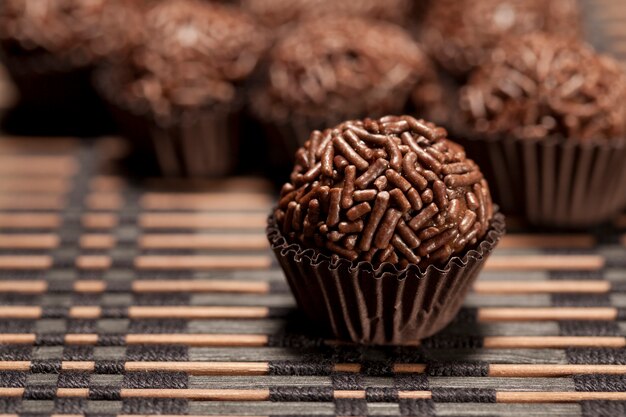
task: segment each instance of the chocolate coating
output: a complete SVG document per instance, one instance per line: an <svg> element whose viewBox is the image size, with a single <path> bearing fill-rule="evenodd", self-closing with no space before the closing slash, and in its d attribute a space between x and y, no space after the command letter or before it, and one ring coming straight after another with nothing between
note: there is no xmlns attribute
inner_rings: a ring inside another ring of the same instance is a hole
<svg viewBox="0 0 626 417"><path fill-rule="evenodd" d="M264 24L272 28L308 18L318 18L322 16L334 15L361 16L400 23L406 19L411 9L411 0L387 0L383 1L377 0L241 0L242 7L254 15Z"/></svg>
<svg viewBox="0 0 626 417"><path fill-rule="evenodd" d="M147 12L145 19L145 35L141 43L133 52L129 60L119 68L126 83L122 93L126 102L145 102L156 115L170 116L177 107L184 108L232 103L237 98L237 86L254 71L261 56L267 48L269 40L264 31L252 18L235 7L198 0L162 0L155 3Z"/></svg>
<svg viewBox="0 0 626 417"><path fill-rule="evenodd" d="M429 60L407 32L397 26L388 23L353 17L328 17L324 19L307 21L283 37L271 50L265 83L254 94L253 105L256 112L264 119L272 121L286 121L292 115L325 121L326 126L348 119L402 112L413 89L420 88L425 92L417 104L422 112L428 112L440 98L436 76Z"/></svg>
<svg viewBox="0 0 626 417"><path fill-rule="evenodd" d="M36 53L47 52L66 59L76 65L87 64L102 57L106 57L123 52L134 45L140 39L142 24L142 11L143 1L107 0L2 0L0 4L0 37L5 47L16 47Z"/></svg>
<svg viewBox="0 0 626 417"><path fill-rule="evenodd" d="M473 245L485 235L494 212L488 186L476 164L467 158L462 147L446 138L448 132L432 124L406 116L387 116L377 120L368 119L348 121L323 132L314 132L303 148L305 157L299 159L291 175L291 182L283 187L279 204L274 214L283 234L290 240L354 261L369 261L376 265L387 262L402 268L412 264L427 265L444 263L452 256ZM356 136L358 145L371 151L367 157L359 156L355 146L345 140L352 135ZM322 158L330 149L350 162L347 166L336 164L336 158Z"/></svg>
<svg viewBox="0 0 626 417"><path fill-rule="evenodd" d="M581 140L622 138L626 132L626 76L616 61L609 57L600 55L586 44L544 34L532 34L503 44L494 51L491 57L470 79L460 96L460 104L465 123L477 133L504 134L518 138L539 138L554 136Z"/></svg>
<svg viewBox="0 0 626 417"><path fill-rule="evenodd" d="M421 38L428 52L435 61L447 71L456 76L464 76L481 63L501 40L511 36L518 36L539 31L543 31L563 36L579 37L581 30L581 25L577 0L437 0L431 2L424 20Z"/></svg>

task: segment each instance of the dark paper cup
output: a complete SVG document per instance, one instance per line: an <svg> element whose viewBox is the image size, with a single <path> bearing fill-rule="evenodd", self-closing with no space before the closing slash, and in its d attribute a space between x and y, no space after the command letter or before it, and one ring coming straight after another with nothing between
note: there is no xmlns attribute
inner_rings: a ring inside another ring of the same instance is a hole
<svg viewBox="0 0 626 417"><path fill-rule="evenodd" d="M148 151L154 154L161 172L164 176L200 178L225 176L234 172L238 159L239 139L238 128L241 111L241 104L183 109L171 121L158 121L149 110L131 107L120 101L116 95L114 86L119 85L111 80L105 71L97 71L95 78L96 88L108 103L112 114L121 132L131 143L135 150L141 153Z"/></svg>
<svg viewBox="0 0 626 417"><path fill-rule="evenodd" d="M490 254L505 231L504 215L496 214L485 237L473 248L469 250L461 257L454 256L441 268L431 265L423 271L415 264L398 271L394 265L386 263L377 268L367 262L351 262L345 259L332 258L315 249L306 249L298 244L289 242L282 235L273 218L269 219L267 233L271 246L285 274L298 305L312 322L341 340L364 344L385 345L413 345L441 330L455 317L461 307L465 297Z"/></svg>
<svg viewBox="0 0 626 417"><path fill-rule="evenodd" d="M540 140L505 138L479 138L471 137L462 141L468 153L481 167L494 193L494 198L504 213L521 215L531 224L544 227L579 229L595 226L610 220L620 212L626 202L626 140L618 139L607 141L581 142L553 138Z"/></svg>

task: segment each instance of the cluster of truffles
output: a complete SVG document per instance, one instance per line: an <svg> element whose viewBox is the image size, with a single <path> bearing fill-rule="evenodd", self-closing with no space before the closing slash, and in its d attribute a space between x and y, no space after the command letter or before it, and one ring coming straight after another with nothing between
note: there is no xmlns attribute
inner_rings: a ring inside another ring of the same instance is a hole
<svg viewBox="0 0 626 417"><path fill-rule="evenodd" d="M406 19L411 9L411 0L387 0L383 1L377 0L241 0L242 7L257 17L261 22L269 27L276 27L304 19L313 18L329 15L362 16L395 22L401 22Z"/></svg>
<svg viewBox="0 0 626 417"><path fill-rule="evenodd" d="M540 138L552 136L581 140L622 138L626 132L626 77L616 61L611 58L597 54L590 46L582 43L573 43L567 39L541 34L532 34L503 44L494 51L488 61L477 70L461 93L460 104L465 121L476 133L503 134L519 138Z"/></svg>
<svg viewBox="0 0 626 417"><path fill-rule="evenodd" d="M352 261L366 261L375 264L390 263L402 268L411 264L426 265L444 263L453 255L473 245L485 235L494 212L488 186L476 164L466 156L462 147L446 138L446 131L432 124L406 116L387 116L377 120L368 119L349 121L322 132L316 130L296 155L296 164L289 183L283 187L279 203L274 215L280 229L290 242L297 242Z"/></svg>
<svg viewBox="0 0 626 417"><path fill-rule="evenodd" d="M142 1L106 0L1 0L0 5L0 38L4 43L15 42L17 47L35 52L44 51L66 57L76 65L91 63L94 59L122 52L136 43L141 35L142 20L141 13ZM4 46L10 49L10 44Z"/></svg>
<svg viewBox="0 0 626 417"><path fill-rule="evenodd" d="M431 2L426 12L422 34L422 40L430 55L447 71L457 76L464 76L483 62L493 48L503 39L541 31L574 38L580 34L581 28L577 0L437 0Z"/></svg>
<svg viewBox="0 0 626 417"><path fill-rule="evenodd" d="M234 7L199 0L157 1L147 12L144 25L145 37L140 47L135 48L125 67L120 66L116 69L122 72L122 79L128 83L121 92L127 102L139 101L147 103L156 116L170 116L177 106L188 107L230 103L236 99L238 83L247 77L254 69L268 45L268 37L252 18Z"/></svg>
<svg viewBox="0 0 626 417"><path fill-rule="evenodd" d="M284 37L270 52L266 85L258 91L253 100L255 111L266 119L276 121L287 120L293 113L299 116L324 120L326 125L353 118L402 113L413 89L420 89L417 106L428 111L441 100L441 92L436 81L436 75L428 59L407 32L394 25L362 18L340 17L329 17L305 22Z"/></svg>

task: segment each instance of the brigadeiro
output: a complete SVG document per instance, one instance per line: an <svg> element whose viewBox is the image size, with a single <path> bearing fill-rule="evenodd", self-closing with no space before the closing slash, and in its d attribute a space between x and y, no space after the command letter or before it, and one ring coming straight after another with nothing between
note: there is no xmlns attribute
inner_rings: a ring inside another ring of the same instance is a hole
<svg viewBox="0 0 626 417"><path fill-rule="evenodd" d="M242 0L241 4L243 8L256 16L262 23L271 28L276 28L310 18L319 18L323 16L333 15L360 16L390 21L397 23L403 23L409 17L412 0L387 0L383 2L379 0Z"/></svg>
<svg viewBox="0 0 626 417"><path fill-rule="evenodd" d="M428 52L441 67L456 77L463 78L483 61L500 41L510 36L518 36L539 31L576 38L580 35L581 25L577 0L483 0L479 1L469 0L437 0L430 3L423 21L421 38Z"/></svg>
<svg viewBox="0 0 626 417"><path fill-rule="evenodd" d="M484 159L481 163L497 191L497 198L507 211L523 213L531 223L548 226L571 227L586 227L608 220L619 212L620 206L626 199L626 77L616 60L597 53L587 44L544 34L533 34L506 42L494 50L489 59L472 76L460 94L461 124L468 134L470 151L473 156Z"/></svg>
<svg viewBox="0 0 626 417"><path fill-rule="evenodd" d="M107 0L3 0L0 4L0 56L19 90L21 106L43 114L54 113L54 117L60 119L54 124L69 127L84 125L87 131L104 123L106 112L104 107L99 101L91 85L91 71L103 59L125 52L138 40L141 29L141 1ZM33 124L32 116L28 123Z"/></svg>
<svg viewBox="0 0 626 417"><path fill-rule="evenodd" d="M269 221L268 236L273 250L285 273L299 305L311 320L341 339L374 344L413 344L443 328L457 313L469 288L504 231L504 217L494 212L488 185L476 164L466 157L462 147L448 139L446 131L430 123L407 116L386 116L376 120L368 119L347 121L323 131L314 131L297 154L291 181L283 186L278 204Z"/></svg>
<svg viewBox="0 0 626 417"><path fill-rule="evenodd" d="M243 102L244 84L256 67L268 44L268 37L252 18L235 7L198 0L165 0L154 3L146 13L143 39L126 60L104 68L97 74L97 86L106 99L112 103L125 134L137 144L147 137L152 144L163 174L171 176L217 176L230 173L236 162L238 138L237 122Z"/></svg>
<svg viewBox="0 0 626 417"><path fill-rule="evenodd" d="M350 119L364 117L377 117L387 114L404 112L412 94L417 114L436 119L442 110L442 91L431 63L418 44L413 41L408 33L396 25L362 18L338 17L328 17L306 22L284 36L269 53L268 64L261 84L252 95L252 111L268 129L269 136L288 150L288 155L293 155L296 149L301 146L313 130L325 128Z"/></svg>

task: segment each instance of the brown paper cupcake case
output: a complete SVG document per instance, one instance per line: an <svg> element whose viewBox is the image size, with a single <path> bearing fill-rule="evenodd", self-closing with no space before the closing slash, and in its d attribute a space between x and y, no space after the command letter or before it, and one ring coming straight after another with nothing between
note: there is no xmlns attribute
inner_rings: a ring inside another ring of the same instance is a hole
<svg viewBox="0 0 626 417"><path fill-rule="evenodd" d="M139 152L152 151L155 156L162 174L173 177L218 177L232 173L237 163L238 142L238 129L241 106L239 102L229 106L216 106L182 110L173 118L164 123L156 120L148 109L131 107L122 102L115 94L113 86L119 85L107 77L103 70L98 70L95 77L96 88L108 103L112 114L122 133Z"/></svg>
<svg viewBox="0 0 626 417"><path fill-rule="evenodd" d="M273 217L269 219L267 233L271 246L285 274L299 306L310 320L339 339L358 343L381 345L413 345L444 328L455 316L460 308L466 295L488 257L505 231L504 215L496 214L485 237L475 248L469 250L461 257L456 256L450 259L442 269L432 265L422 271L416 264L399 271L393 265L386 263L376 269L371 263L365 262L354 263L344 259L331 258L317 250L304 248L298 244L288 242L279 230Z"/></svg>
<svg viewBox="0 0 626 417"><path fill-rule="evenodd" d="M530 223L538 226L573 229L594 226L609 220L620 212L626 203L626 139L615 139L611 141L580 143L556 138L537 140L506 138L482 138L470 137L460 142L466 147L468 154L480 165L494 192L494 198L504 213L522 215Z"/></svg>

